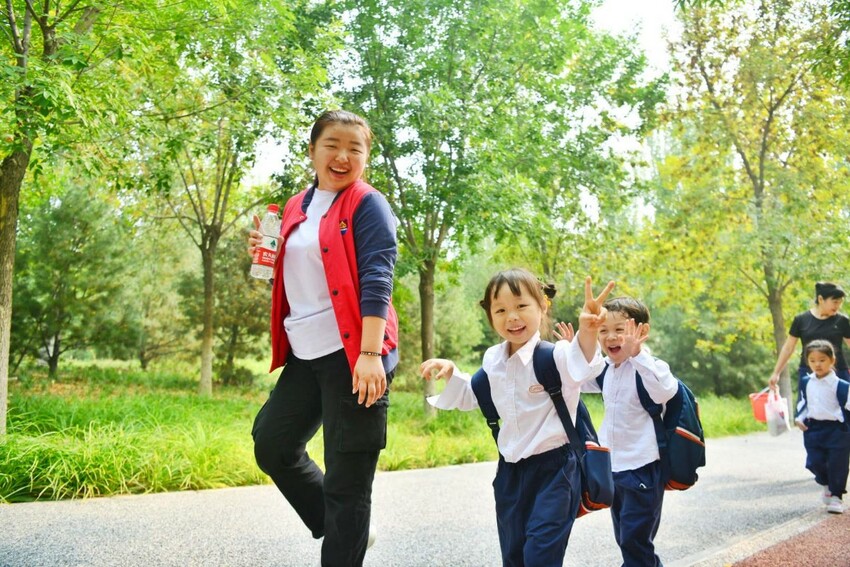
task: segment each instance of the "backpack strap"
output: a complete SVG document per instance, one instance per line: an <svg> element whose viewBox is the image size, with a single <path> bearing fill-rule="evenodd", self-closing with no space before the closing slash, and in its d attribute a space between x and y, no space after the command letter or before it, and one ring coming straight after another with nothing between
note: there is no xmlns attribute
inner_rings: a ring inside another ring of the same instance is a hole
<svg viewBox="0 0 850 567"><path fill-rule="evenodd" d="M636 369L635 374L637 392L641 404L651 417L653 421L659 452L663 456L667 448L667 437L662 416L664 410L664 406L653 401L645 387L641 376Z"/></svg>
<svg viewBox="0 0 850 567"><path fill-rule="evenodd" d="M601 392L603 389L605 375L609 366L610 365L606 362L602 371L600 374L595 380Z"/></svg>
<svg viewBox="0 0 850 567"><path fill-rule="evenodd" d="M848 398L848 392L850 392L850 383L842 379L838 379L837 392L837 396L844 418L844 423L850 423L850 410L846 410L846 406Z"/></svg>
<svg viewBox="0 0 850 567"><path fill-rule="evenodd" d="M800 378L798 384L798 398L795 415L795 419L799 417L806 408L807 407L806 390L808 383L809 379L809 375L805 375Z"/></svg>
<svg viewBox="0 0 850 567"><path fill-rule="evenodd" d="M500 417L496 408L492 400L491 390L488 375L481 367L471 378L471 386L482 413L486 420L488 426L491 430L492 435L498 446L498 437L500 429L499 421Z"/></svg>
<svg viewBox="0 0 850 567"><path fill-rule="evenodd" d="M554 359L554 344L550 342L541 340L535 348L533 355L533 364L535 376L539 383L544 386L554 405L569 440L570 445L580 459L584 456L584 445L581 441L563 397L561 378Z"/></svg>
<svg viewBox="0 0 850 567"><path fill-rule="evenodd" d="M848 392L850 389L850 383L847 382L841 379L838 379L837 394L838 400L843 410L847 404L848 396Z"/></svg>

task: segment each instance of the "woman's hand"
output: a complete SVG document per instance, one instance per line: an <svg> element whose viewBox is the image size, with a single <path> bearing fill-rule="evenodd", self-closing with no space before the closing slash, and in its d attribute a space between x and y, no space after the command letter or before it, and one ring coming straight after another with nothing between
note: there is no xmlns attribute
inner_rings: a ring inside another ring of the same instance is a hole
<svg viewBox="0 0 850 567"><path fill-rule="evenodd" d="M442 379L447 379L451 377L455 370L455 365L451 360L434 358L424 361L420 366L420 373L422 377L427 380L444 378Z"/></svg>
<svg viewBox="0 0 850 567"><path fill-rule="evenodd" d="M382 397L386 391L387 387L386 374L383 367L382 358L377 356L363 355L361 354L356 363L352 375L352 393L358 394L358 404L365 404L365 407L369 407Z"/></svg>
<svg viewBox="0 0 850 567"><path fill-rule="evenodd" d="M257 247L261 245L263 241L263 235L260 231L261 223L260 217L255 214L252 218L254 229L248 232L248 252L252 257ZM278 242L278 249L279 251L282 239L278 234L277 238Z"/></svg>
<svg viewBox="0 0 850 567"><path fill-rule="evenodd" d="M772 391L778 392L778 384L780 377L780 373L774 373L770 376L769 381L769 387Z"/></svg>
<svg viewBox="0 0 850 567"><path fill-rule="evenodd" d="M572 341L575 335L573 327L571 323L566 324L562 322L558 322L555 329L553 333L558 340L564 340L568 342Z"/></svg>
<svg viewBox="0 0 850 567"><path fill-rule="evenodd" d="M258 246L262 243L262 238L263 236L259 229L261 224L260 218L255 214L253 217L254 230L249 231L248 236L248 253L253 256L256 248Z"/></svg>

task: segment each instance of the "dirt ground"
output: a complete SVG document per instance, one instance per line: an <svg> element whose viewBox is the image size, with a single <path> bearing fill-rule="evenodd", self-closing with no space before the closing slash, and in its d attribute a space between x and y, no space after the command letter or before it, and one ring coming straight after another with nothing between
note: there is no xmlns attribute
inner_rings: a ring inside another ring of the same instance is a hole
<svg viewBox="0 0 850 567"><path fill-rule="evenodd" d="M811 528L771 547L765 549L746 559L734 563L731 567L781 567L786 566L815 567L850 567L850 509L843 514L826 514L823 521Z"/></svg>

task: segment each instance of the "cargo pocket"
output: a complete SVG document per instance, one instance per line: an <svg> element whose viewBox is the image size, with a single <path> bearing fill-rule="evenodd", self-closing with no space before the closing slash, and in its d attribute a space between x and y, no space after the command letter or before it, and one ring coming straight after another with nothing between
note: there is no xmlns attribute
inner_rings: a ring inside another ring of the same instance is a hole
<svg viewBox="0 0 850 567"><path fill-rule="evenodd" d="M357 396L346 396L340 399L340 409L338 422L339 434L339 452L367 452L383 450L386 446L388 398L386 394L367 409L366 405L357 404Z"/></svg>
<svg viewBox="0 0 850 567"><path fill-rule="evenodd" d="M251 431L251 435L254 440L256 440L256 433L258 429L259 424L268 404L268 399L258 412L254 419Z"/></svg>

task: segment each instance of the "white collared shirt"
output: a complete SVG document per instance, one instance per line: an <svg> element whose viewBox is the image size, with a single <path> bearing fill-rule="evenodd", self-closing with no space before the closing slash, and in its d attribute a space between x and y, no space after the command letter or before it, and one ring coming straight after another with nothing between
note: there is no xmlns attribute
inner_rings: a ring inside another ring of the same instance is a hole
<svg viewBox="0 0 850 567"><path fill-rule="evenodd" d="M833 421L844 422L843 412L837 397L838 378L833 371L822 378L818 378L810 372L805 394L806 406L802 413L795 418L797 422L803 422L804 419L808 418L820 421ZM848 396L847 409L850 409L850 396Z"/></svg>
<svg viewBox="0 0 850 567"><path fill-rule="evenodd" d="M605 361L609 365L605 373L602 393L606 413L598 432L600 443L611 450L612 471L617 472L637 469L660 458L653 420L640 403L636 383L636 372L640 374L643 383L651 399L657 403L664 404L676 394L679 384L670 371L668 364L651 356L644 348L638 355L625 361L616 368L606 356ZM582 392L600 392L597 382L593 380L582 385Z"/></svg>
<svg viewBox="0 0 850 567"><path fill-rule="evenodd" d="M335 192L316 189L305 213L307 218L295 228L285 242L285 253L283 257L283 272L287 299L290 310L283 323L294 355L303 360L313 360L339 350L343 348L336 317L331 300L319 243L319 228L322 216L328 211L337 195Z"/></svg>
<svg viewBox="0 0 850 567"><path fill-rule="evenodd" d="M513 355L508 357L508 343L504 342L489 348L484 354L482 366L490 381L492 399L501 419L501 427L498 439L498 450L507 462L515 463L522 459L560 447L568 443L567 435L548 394L535 378L532 360L534 349L540 340L539 332ZM569 343L562 341L555 343L554 358L561 377L563 397L574 423L579 397L579 389L582 381L594 379L601 371L604 363L598 349L592 361L588 364L576 339ZM479 407L471 387L470 376L456 369L440 395L428 398L429 403L440 409L474 410ZM573 372L573 368L583 368L583 373ZM577 358L584 364L579 366Z"/></svg>

